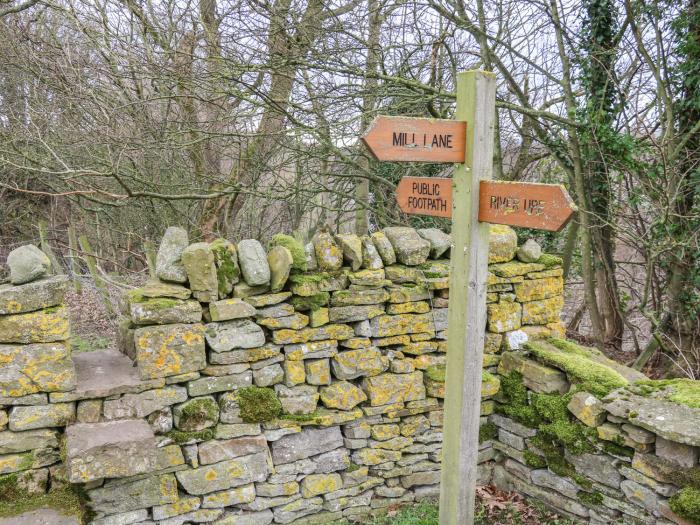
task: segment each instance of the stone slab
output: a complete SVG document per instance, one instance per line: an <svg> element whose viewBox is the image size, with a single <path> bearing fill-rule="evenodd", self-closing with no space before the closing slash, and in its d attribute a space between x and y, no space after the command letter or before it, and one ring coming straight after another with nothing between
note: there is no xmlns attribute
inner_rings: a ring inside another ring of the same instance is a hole
<svg viewBox="0 0 700 525"><path fill-rule="evenodd" d="M80 525L81 523L78 517L61 514L57 510L46 507L24 513L18 516L4 518L0 518L0 525Z"/></svg>
<svg viewBox="0 0 700 525"><path fill-rule="evenodd" d="M143 420L124 420L109 422L71 425L66 429L66 465L69 481L73 483L84 483L98 479L127 477L152 471L156 466L156 440L150 426Z"/></svg>
<svg viewBox="0 0 700 525"><path fill-rule="evenodd" d="M164 386L164 380L160 378L147 380L142 380L132 362L127 356L113 349L74 354L73 360L77 377L77 382L75 390L71 392L53 393L50 398L52 402L64 402L107 397L120 394L137 393Z"/></svg>

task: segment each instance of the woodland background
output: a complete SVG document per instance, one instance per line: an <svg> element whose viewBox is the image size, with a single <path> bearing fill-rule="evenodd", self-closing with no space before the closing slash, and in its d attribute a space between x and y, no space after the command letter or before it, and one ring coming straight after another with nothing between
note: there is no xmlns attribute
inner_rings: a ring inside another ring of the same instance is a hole
<svg viewBox="0 0 700 525"><path fill-rule="evenodd" d="M498 78L495 178L566 184L581 212L559 236L520 229L522 238L534 236L550 251L564 257L569 290L567 319L571 336L586 339L640 368L651 363L656 373L700 377L700 0L0 0L0 261L13 247L31 240L49 247L61 268L78 276L92 275L98 287L123 287L148 275L148 258L168 224L185 226L193 240L223 236L235 241L252 237L264 240L281 231L305 241L322 229L363 234L389 224L437 225L449 231L449 221L401 215L393 196L397 181L404 175L450 176L445 166L384 164L372 160L357 139L377 113L452 118L456 72L477 68L495 71Z"/></svg>

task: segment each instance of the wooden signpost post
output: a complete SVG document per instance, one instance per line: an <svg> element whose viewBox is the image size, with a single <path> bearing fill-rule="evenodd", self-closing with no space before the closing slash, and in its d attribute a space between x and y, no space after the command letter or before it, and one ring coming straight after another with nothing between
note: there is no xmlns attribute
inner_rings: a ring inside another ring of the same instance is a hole
<svg viewBox="0 0 700 525"><path fill-rule="evenodd" d="M504 224L557 231L561 230L576 209L564 188L558 185L498 182L491 182L496 81L493 72L471 71L458 74L455 121L391 117L377 117L363 139L368 148L379 160L415 162L457 162L452 179L421 177L404 177L397 188L397 200L402 210L407 213L453 218L448 324L449 328L446 374L440 504L440 525L473 525L477 467L484 332L486 321L486 293L488 268L489 230L488 223Z"/></svg>

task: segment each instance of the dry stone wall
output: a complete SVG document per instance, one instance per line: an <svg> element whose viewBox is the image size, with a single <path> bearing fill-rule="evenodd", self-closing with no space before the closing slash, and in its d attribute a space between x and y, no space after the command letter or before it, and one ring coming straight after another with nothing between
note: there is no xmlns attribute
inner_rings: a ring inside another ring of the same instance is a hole
<svg viewBox="0 0 700 525"><path fill-rule="evenodd" d="M328 523L439 494L449 274L449 237L440 231L394 227L366 237L320 233L306 247L286 235L276 235L266 249L257 240L190 244L185 230L169 227L157 252L157 279L124 296L118 351L109 350L70 355L68 317L62 305L66 278L52 277L40 251L28 246L8 260L12 282L0 286L0 504L9 487L32 496L70 486L82 488L95 525L214 523L218 525L251 525L275 523ZM514 230L496 225L491 232L479 464L481 483L494 482L540 499L552 507L595 524L611 519L657 524L678 518L667 500L681 487L687 500L692 483L662 479L656 460L697 469L697 442L669 422L660 432L657 413L625 411L640 393L627 384L644 377L564 340L559 317L564 298L560 261L529 241L519 248ZM694 421L696 411L657 386L636 385L651 403L685 407L682 419Z"/></svg>

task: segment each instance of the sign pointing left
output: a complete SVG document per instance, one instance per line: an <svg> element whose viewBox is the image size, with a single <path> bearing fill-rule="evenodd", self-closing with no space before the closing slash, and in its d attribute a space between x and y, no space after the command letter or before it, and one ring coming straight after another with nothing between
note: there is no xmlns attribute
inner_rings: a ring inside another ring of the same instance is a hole
<svg viewBox="0 0 700 525"><path fill-rule="evenodd" d="M438 163L461 163L465 161L466 138L466 122L447 120L403 117L377 116L362 139L374 156L381 161L427 162Z"/></svg>

